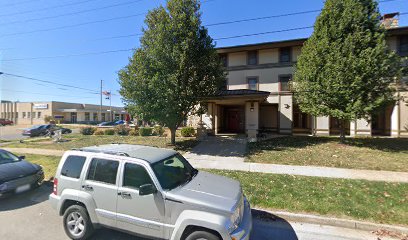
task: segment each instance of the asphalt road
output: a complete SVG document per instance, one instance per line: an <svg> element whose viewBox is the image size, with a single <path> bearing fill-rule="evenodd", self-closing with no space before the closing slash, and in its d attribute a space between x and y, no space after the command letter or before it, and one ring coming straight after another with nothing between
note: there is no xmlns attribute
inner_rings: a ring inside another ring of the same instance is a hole
<svg viewBox="0 0 408 240"><path fill-rule="evenodd" d="M29 126L0 126L0 139L3 140L17 140L27 138L26 136L22 136L22 131Z"/></svg>
<svg viewBox="0 0 408 240"><path fill-rule="evenodd" d="M31 239L40 240L44 239L63 240L68 239L65 234L62 225L62 219L50 206L47 200L51 190L51 184L48 183L37 189L15 196L5 199L0 200L0 239L15 240ZM255 210L253 211L254 219L254 228L251 240L268 240L272 239L283 240L366 240L379 240L372 233L328 226L300 223L290 223L282 219L276 219L273 215ZM116 231L103 228L96 232L93 239L98 240L146 240ZM385 240L388 238L381 238L381 240Z"/></svg>

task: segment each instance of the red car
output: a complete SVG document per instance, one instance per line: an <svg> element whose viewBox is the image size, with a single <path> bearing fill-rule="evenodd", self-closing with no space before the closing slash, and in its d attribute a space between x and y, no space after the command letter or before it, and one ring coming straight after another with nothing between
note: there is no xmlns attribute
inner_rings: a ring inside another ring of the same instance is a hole
<svg viewBox="0 0 408 240"><path fill-rule="evenodd" d="M13 125L13 121L5 119L0 119L0 126L11 125Z"/></svg>

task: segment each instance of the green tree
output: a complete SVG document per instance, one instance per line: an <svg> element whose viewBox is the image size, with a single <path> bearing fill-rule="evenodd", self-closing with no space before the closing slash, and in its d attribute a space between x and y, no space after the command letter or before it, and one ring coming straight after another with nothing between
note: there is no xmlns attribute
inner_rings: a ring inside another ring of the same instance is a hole
<svg viewBox="0 0 408 240"><path fill-rule="evenodd" d="M146 28L144 28L140 46L135 52L128 65L119 72L120 92L130 112L146 120L155 122L168 127L171 131L171 142L175 145L175 134L176 130L189 114L195 111L202 98L212 95L220 88L225 80L225 72L218 56L212 39L208 34L207 29L202 26L200 8L200 3L196 0L168 0L166 7L161 6L149 12L145 20Z"/></svg>
<svg viewBox="0 0 408 240"><path fill-rule="evenodd" d="M399 75L401 67L399 57L392 51L388 49L385 38L385 29L381 24L377 3L372 0L327 0L323 9L316 21L313 34L306 42L299 57L295 72L293 87L295 91L295 99L302 111L317 116L331 116L339 119L341 123L341 139L345 138L345 122L363 118L369 120L370 115L386 104L393 100L394 84Z"/></svg>

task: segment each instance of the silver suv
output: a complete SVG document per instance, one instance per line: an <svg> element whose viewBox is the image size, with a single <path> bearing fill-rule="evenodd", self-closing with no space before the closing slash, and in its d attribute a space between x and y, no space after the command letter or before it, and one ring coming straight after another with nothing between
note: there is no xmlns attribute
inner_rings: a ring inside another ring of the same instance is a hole
<svg viewBox="0 0 408 240"><path fill-rule="evenodd" d="M102 226L113 228L149 238L193 240L197 239L220 240L234 240L249 239L252 226L252 220L250 206L243 193L239 182L234 180L194 169L182 155L172 150L136 145L118 144L112 144L67 151L63 156L56 173L53 192L50 196L50 201L53 206L63 218L63 223L66 234L72 239L86 239L91 236L95 228Z"/></svg>

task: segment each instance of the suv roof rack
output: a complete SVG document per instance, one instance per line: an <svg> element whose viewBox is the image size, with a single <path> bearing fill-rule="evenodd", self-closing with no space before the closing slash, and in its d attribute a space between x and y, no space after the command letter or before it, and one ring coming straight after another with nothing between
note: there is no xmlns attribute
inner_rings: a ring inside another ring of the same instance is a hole
<svg viewBox="0 0 408 240"><path fill-rule="evenodd" d="M126 152L111 151L107 151L92 149L84 149L78 148L74 148L71 150L78 151L88 152L99 153L108 154L112 155L123 156L129 157L129 154L125 153Z"/></svg>

